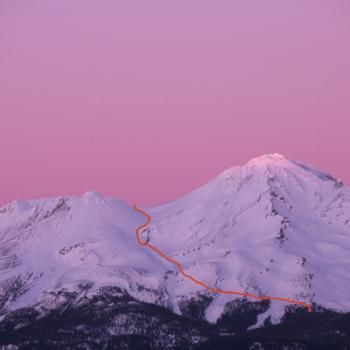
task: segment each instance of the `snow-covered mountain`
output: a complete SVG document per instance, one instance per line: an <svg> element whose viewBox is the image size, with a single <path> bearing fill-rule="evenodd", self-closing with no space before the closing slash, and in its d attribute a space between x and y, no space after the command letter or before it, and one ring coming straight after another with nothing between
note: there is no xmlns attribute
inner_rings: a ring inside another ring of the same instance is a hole
<svg viewBox="0 0 350 350"><path fill-rule="evenodd" d="M286 160L282 155L274 154L253 159L245 165L230 168L208 183L189 194L168 204L145 209L153 218L150 227L143 232L142 237L182 264L187 272L213 288L295 299L338 312L350 312L350 189L334 178L304 163ZM137 300L162 306L181 315L183 302L205 297L207 301L204 312L205 319L212 323L217 321L230 303L239 297L214 294L183 277L174 266L155 253L137 243L134 230L146 219L121 201L90 192L80 197L67 197L14 202L0 208L0 311L1 319L14 310L31 306L43 314L65 302L61 291L78 291L77 303L98 293L104 288L117 287ZM272 323L278 323L289 304L273 300L258 317L255 327L260 325L269 317Z"/></svg>
<svg viewBox="0 0 350 350"><path fill-rule="evenodd" d="M133 209L116 199L105 198L94 192L88 192L80 198L75 197L47 199L28 201L16 201L0 209L0 303L3 312L31 305L53 309L60 300L51 296L58 290L74 291L84 286L88 286L89 293L95 293L99 288L109 286L118 286L139 299L150 302L162 292L162 277L164 273L164 267L160 265L157 258L138 246L135 240L135 228L143 219Z"/></svg>
<svg viewBox="0 0 350 350"><path fill-rule="evenodd" d="M177 201L149 210L154 219L149 236L151 244L161 247L166 253L182 263L186 271L210 286L223 290L237 290L259 295L284 297L317 304L327 308L340 311L350 310L350 189L332 177L304 163L286 160L282 155L274 154L254 159L244 166L237 166L227 170L209 183ZM219 317L231 296L214 295L214 299L206 311L207 320L214 321ZM200 292L201 288L175 276L169 283L178 295ZM260 317L260 321L271 314L273 321L278 322L287 304L273 301L268 311Z"/></svg>

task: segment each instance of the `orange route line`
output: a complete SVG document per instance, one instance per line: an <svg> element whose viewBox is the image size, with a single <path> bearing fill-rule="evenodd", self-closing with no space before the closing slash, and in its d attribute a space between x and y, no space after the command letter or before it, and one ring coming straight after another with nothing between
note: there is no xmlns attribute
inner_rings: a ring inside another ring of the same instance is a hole
<svg viewBox="0 0 350 350"><path fill-rule="evenodd" d="M213 288L198 280L189 274L185 272L183 266L177 261L168 256L156 247L142 240L140 236L140 231L147 227L152 221L152 217L148 213L141 209L135 206L134 210L146 217L146 223L142 224L136 228L136 234L137 240L140 245L144 246L153 251L169 262L176 266L180 274L181 274L186 278L210 291L214 293L226 295L237 295L243 297L249 297L258 300L269 300L280 301L293 304L302 305L310 312L312 311L312 306L304 302L287 298L283 298L267 296L258 296L253 294L235 291L227 291Z"/></svg>

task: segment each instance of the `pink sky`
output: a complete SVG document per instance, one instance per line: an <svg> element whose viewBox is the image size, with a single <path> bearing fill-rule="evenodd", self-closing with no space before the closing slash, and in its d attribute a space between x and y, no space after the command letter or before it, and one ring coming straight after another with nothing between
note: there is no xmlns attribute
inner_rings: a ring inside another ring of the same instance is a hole
<svg viewBox="0 0 350 350"><path fill-rule="evenodd" d="M152 0L148 1L120 0L33 0L29 1L1 0L0 7L0 144L1 149L0 204L15 199L81 193L91 189L121 198L132 204L155 204L172 200L209 180L228 167L243 163L260 154L279 152L290 158L306 161L350 183L350 0L218 0Z"/></svg>

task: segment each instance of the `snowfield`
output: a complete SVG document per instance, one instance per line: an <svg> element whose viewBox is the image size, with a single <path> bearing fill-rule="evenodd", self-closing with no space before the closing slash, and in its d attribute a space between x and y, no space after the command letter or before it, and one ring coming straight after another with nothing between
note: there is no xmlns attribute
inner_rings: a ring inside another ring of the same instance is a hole
<svg viewBox="0 0 350 350"><path fill-rule="evenodd" d="M150 227L143 232L142 237L182 264L187 272L213 288L300 300L340 312L350 311L350 189L334 178L304 163L286 160L282 155L272 154L254 159L243 166L236 166L224 172L210 182L178 200L154 208L144 208L153 218ZM43 311L57 307L60 303L59 290L84 290L83 296L88 297L102 287L117 286L139 300L161 305L180 313L179 304L184 300L202 295L213 297L204 314L208 321L215 322L222 313L227 303L238 297L213 294L181 276L173 265L136 242L135 228L144 222L144 217L119 200L104 197L92 191L79 197L16 201L0 208L0 317L12 310L31 305ZM258 317L257 327L269 316L274 323L279 322L287 307L287 303L272 301L268 310Z"/></svg>

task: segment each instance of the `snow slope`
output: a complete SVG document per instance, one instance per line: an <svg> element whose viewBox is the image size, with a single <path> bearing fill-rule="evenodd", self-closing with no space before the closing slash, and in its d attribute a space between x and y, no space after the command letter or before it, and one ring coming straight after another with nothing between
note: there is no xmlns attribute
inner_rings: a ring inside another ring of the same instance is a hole
<svg viewBox="0 0 350 350"><path fill-rule="evenodd" d="M6 296L16 286L16 295L7 301L7 308L14 309L44 301L49 306L55 307L55 303L52 299L51 293L60 289L73 290L86 283L93 284L90 293L103 286L117 286L127 290L130 295L135 294L143 300L153 302L162 289L160 276L164 273L164 268L157 258L150 256L135 243L134 232L136 227L142 220L134 210L118 200L103 197L96 193L90 192L80 197L45 199L34 201L16 201L1 209L0 220L0 295ZM147 288L155 289L154 293L148 293ZM139 284L144 288L140 292Z"/></svg>
<svg viewBox="0 0 350 350"><path fill-rule="evenodd" d="M339 311L350 311L350 189L330 176L304 163L286 160L282 155L274 154L254 159L245 165L228 169L210 182L182 198L162 206L145 209L154 217L149 229L143 232L141 237L182 263L187 272L208 285L218 289L240 291L254 294L290 298L312 303ZM139 245L135 238L135 230L145 219L122 202L90 192L80 198L74 197L14 202L0 209L0 307L4 312L28 305L54 307L59 302L53 292L61 289L74 290L86 285L89 293L95 293L102 286L118 286L140 300L160 304L181 313L179 306L182 300L209 294L214 298L206 310L206 318L214 323L225 309L225 305L236 297L212 294L178 274L176 267L165 261L155 253ZM269 309L259 317L259 324L270 315L273 322L278 322L285 311L286 303L271 302Z"/></svg>

